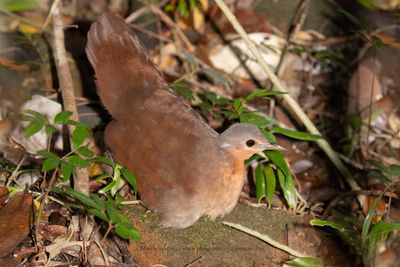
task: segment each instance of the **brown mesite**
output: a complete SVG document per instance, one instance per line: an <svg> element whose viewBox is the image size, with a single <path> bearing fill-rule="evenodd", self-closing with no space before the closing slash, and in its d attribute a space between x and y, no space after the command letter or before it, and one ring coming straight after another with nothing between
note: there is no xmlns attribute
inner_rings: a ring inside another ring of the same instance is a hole
<svg viewBox="0 0 400 267"><path fill-rule="evenodd" d="M88 34L87 55L95 71L98 93L102 102L113 118L105 129L105 141L117 161L132 171L137 178L140 198L147 208L161 214L161 225L165 227L182 228L192 225L203 215L207 215L212 219L230 212L236 204L246 177L244 161L254 154L266 149L277 150L280 146L268 143L261 132L253 125L240 123L232 125L220 135L215 131L187 104L168 85L146 49L122 18L105 13L92 25Z"/></svg>

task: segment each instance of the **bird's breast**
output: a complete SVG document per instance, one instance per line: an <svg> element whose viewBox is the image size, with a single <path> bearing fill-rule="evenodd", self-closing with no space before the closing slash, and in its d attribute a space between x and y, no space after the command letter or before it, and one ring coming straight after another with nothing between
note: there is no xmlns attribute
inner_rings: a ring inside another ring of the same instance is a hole
<svg viewBox="0 0 400 267"><path fill-rule="evenodd" d="M225 168L224 172L218 180L219 181L215 188L214 193L210 200L210 205L205 213L213 219L220 215L224 215L228 213L234 208L237 203L239 197L245 180L246 174L246 170L243 161L234 161L229 168Z"/></svg>

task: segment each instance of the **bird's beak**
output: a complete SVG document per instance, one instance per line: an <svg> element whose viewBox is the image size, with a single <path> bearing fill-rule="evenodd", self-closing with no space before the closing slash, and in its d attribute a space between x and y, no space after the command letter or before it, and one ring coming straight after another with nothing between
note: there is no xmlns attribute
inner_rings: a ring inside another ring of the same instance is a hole
<svg viewBox="0 0 400 267"><path fill-rule="evenodd" d="M274 144L267 143L260 145L260 148L263 150L278 150L282 151L287 150L287 149L277 144Z"/></svg>

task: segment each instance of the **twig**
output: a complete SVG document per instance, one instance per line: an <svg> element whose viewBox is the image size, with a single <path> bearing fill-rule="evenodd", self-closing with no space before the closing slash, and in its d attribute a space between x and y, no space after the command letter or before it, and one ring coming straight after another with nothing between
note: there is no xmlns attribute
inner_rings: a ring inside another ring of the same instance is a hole
<svg viewBox="0 0 400 267"><path fill-rule="evenodd" d="M24 153L19 160L17 165L13 172L11 174L7 181L6 186L10 185L10 184L16 177L22 165L26 158L26 153Z"/></svg>
<svg viewBox="0 0 400 267"><path fill-rule="evenodd" d="M239 224L223 221L222 223L235 229L239 230L257 238L269 244L274 247L286 252L296 257L300 258L307 257L311 257L309 256L301 253L291 248L276 241L267 235L263 234L260 233L249 228L243 226Z"/></svg>
<svg viewBox="0 0 400 267"><path fill-rule="evenodd" d="M60 1L61 0L55 0L52 4L48 15L44 23L41 28L40 32L43 33L44 31L47 27L50 22L50 18L51 20L53 13L54 15L54 11L56 7Z"/></svg>
<svg viewBox="0 0 400 267"><path fill-rule="evenodd" d="M173 28L179 37L185 45L187 49L191 52L195 51L194 47L187 38L180 28L176 25L174 21L173 21L157 6L153 5L149 5L149 9L155 14L159 15L163 22L167 24L169 27Z"/></svg>
<svg viewBox="0 0 400 267"><path fill-rule="evenodd" d="M72 120L78 121L78 116L77 107L75 101L75 96L74 92L72 76L69 67L67 59L67 55L64 43L64 27L62 19L62 12L61 14L62 5L60 1L54 6L53 17L53 43L52 41L53 50L60 87L64 106L64 109L73 113L71 117ZM84 168L77 168L75 177L74 182L74 188L83 193L88 195L89 191L89 179L88 170ZM70 134L72 131L71 127L69 127Z"/></svg>
<svg viewBox="0 0 400 267"><path fill-rule="evenodd" d="M104 250L102 246L104 245L102 244L101 244L96 240L94 240L94 242L98 247L103 257L104 261L106 265L107 266L111 266L109 260L108 261L108 256L107 254Z"/></svg>
<svg viewBox="0 0 400 267"><path fill-rule="evenodd" d="M277 90L287 92L283 85L276 75L271 71L268 65L262 57L260 52L255 45L250 39L245 31L231 11L223 0L215 0L216 3L225 15L235 29L245 42L247 46L260 65L263 70L271 80ZM326 154L344 178L345 180L352 190L360 190L360 187L354 179L349 171L326 140L322 138L316 141L319 146ZM311 134L321 135L320 131L316 127L302 109L293 97L289 94L283 94L282 96L291 108L292 110L299 118ZM360 205L364 208L366 202L364 196L359 196Z"/></svg>

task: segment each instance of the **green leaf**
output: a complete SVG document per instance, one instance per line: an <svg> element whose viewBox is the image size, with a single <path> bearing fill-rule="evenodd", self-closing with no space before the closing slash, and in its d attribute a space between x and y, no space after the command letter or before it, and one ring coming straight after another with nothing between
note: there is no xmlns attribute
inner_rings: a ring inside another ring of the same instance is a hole
<svg viewBox="0 0 400 267"><path fill-rule="evenodd" d="M113 167L114 169L116 165L116 163L114 162L110 159L106 157L97 157L93 159L94 161L104 163Z"/></svg>
<svg viewBox="0 0 400 267"><path fill-rule="evenodd" d="M237 99L235 99L233 103L233 107L237 114L239 115L243 112L244 108L243 103L241 100Z"/></svg>
<svg viewBox="0 0 400 267"><path fill-rule="evenodd" d="M80 147L75 151L79 154L85 157L90 158L94 156L94 152L88 148L84 146Z"/></svg>
<svg viewBox="0 0 400 267"><path fill-rule="evenodd" d="M107 178L111 178L113 177L109 174L105 173L103 174L102 174L96 177L95 180L96 181L97 181L103 180Z"/></svg>
<svg viewBox="0 0 400 267"><path fill-rule="evenodd" d="M54 123L59 124L66 122L72 115L73 113L69 111L62 111L60 112L56 115L54 119Z"/></svg>
<svg viewBox="0 0 400 267"><path fill-rule="evenodd" d="M275 120L269 119L254 112L244 112L240 114L240 122L243 123L249 123L254 125L258 127L259 128L263 129L270 125L271 125L275 122L273 121Z"/></svg>
<svg viewBox="0 0 400 267"><path fill-rule="evenodd" d="M105 210L106 205L104 200L103 200L96 194L91 194L90 196L93 200L94 201L95 201L98 207L103 210L104 208Z"/></svg>
<svg viewBox="0 0 400 267"><path fill-rule="evenodd" d="M187 5L186 0L179 0L178 3L178 8L179 12L184 18L188 17L189 13Z"/></svg>
<svg viewBox="0 0 400 267"><path fill-rule="evenodd" d="M389 169L382 163L376 160L368 159L370 160L366 160L367 162L368 163L380 170L381 172L388 173L389 171Z"/></svg>
<svg viewBox="0 0 400 267"><path fill-rule="evenodd" d="M120 170L123 176L127 182L131 185L135 192L137 192L138 187L137 183L137 179L136 178L132 173L131 171L125 168L121 168Z"/></svg>
<svg viewBox="0 0 400 267"><path fill-rule="evenodd" d="M206 92L201 95L203 96L208 100L214 105L218 98L218 97L215 93L211 92Z"/></svg>
<svg viewBox="0 0 400 267"><path fill-rule="evenodd" d="M278 168L282 170L285 175L291 174L288 166L285 160L284 159L283 154L280 152L279 151L267 150L268 151L264 151L264 153L273 163L277 165Z"/></svg>
<svg viewBox="0 0 400 267"><path fill-rule="evenodd" d="M358 2L364 6L366 8L372 11L376 10L378 8L370 1L372 0L358 0Z"/></svg>
<svg viewBox="0 0 400 267"><path fill-rule="evenodd" d="M74 167L69 163L64 160L60 163L61 172L63 176L64 181L68 180L70 179L72 174L74 170Z"/></svg>
<svg viewBox="0 0 400 267"><path fill-rule="evenodd" d="M371 44L376 48L381 48L386 46L386 44L381 40L383 39L381 39L375 35L374 34L371 38Z"/></svg>
<svg viewBox="0 0 400 267"><path fill-rule="evenodd" d="M42 122L38 120L34 120L36 121L31 121L28 125L24 131L24 137L27 139L41 130L45 124Z"/></svg>
<svg viewBox="0 0 400 267"><path fill-rule="evenodd" d="M277 143L277 141L274 135L264 129L260 129L260 130L263 134L266 139L271 143Z"/></svg>
<svg viewBox="0 0 400 267"><path fill-rule="evenodd" d="M109 222L109 218L107 216L104 212L104 211L97 209L92 208L88 209L88 211L89 212L100 219L106 222Z"/></svg>
<svg viewBox="0 0 400 267"><path fill-rule="evenodd" d="M23 110L23 113L32 115L36 120L40 121L44 124L48 123L47 117L44 115L34 110L26 109L28 110Z"/></svg>
<svg viewBox="0 0 400 267"><path fill-rule="evenodd" d="M194 100L195 99L192 92L189 91L185 89L181 88L175 88L174 90L179 94L191 100Z"/></svg>
<svg viewBox="0 0 400 267"><path fill-rule="evenodd" d="M173 4L169 4L165 6L164 9L166 12L172 11L175 10L175 6Z"/></svg>
<svg viewBox="0 0 400 267"><path fill-rule="evenodd" d="M270 205L271 205L272 201L276 188L276 184L275 173L273 169L270 165L267 165L264 169L264 174L266 181L266 191L267 199Z"/></svg>
<svg viewBox="0 0 400 267"><path fill-rule="evenodd" d="M37 120L36 118L30 115L23 114L19 114L12 117L17 121L33 121Z"/></svg>
<svg viewBox="0 0 400 267"><path fill-rule="evenodd" d="M386 191L385 189L375 200L373 205L367 214L364 220L363 227L362 226L361 241L362 247L365 248L367 244L368 240L368 235L372 221L381 199Z"/></svg>
<svg viewBox="0 0 400 267"><path fill-rule="evenodd" d="M99 189L99 193L105 193L107 192L116 186L117 182L116 180L112 180L112 181L100 190Z"/></svg>
<svg viewBox="0 0 400 267"><path fill-rule="evenodd" d="M369 172L368 170L367 176L368 178L373 179L378 179L385 183L386 184L390 183L391 181L390 179L379 171L377 170L370 170Z"/></svg>
<svg viewBox="0 0 400 267"><path fill-rule="evenodd" d="M287 263L295 266L306 267L323 267L323 263L320 259L312 257L300 257L302 258L298 258L291 260L285 262Z"/></svg>
<svg viewBox="0 0 400 267"><path fill-rule="evenodd" d="M389 167L389 174L392 176L400 176L400 166L395 164L391 164Z"/></svg>
<svg viewBox="0 0 400 267"><path fill-rule="evenodd" d="M319 226L323 227L324 226L328 226L340 232L344 233L347 231L348 225L342 222L335 221L331 221L318 219L313 219L309 222L313 226Z"/></svg>
<svg viewBox="0 0 400 267"><path fill-rule="evenodd" d="M259 163L256 168L255 172L256 182L256 199L258 203L266 196L266 182L263 171L263 165L260 163Z"/></svg>
<svg viewBox="0 0 400 267"><path fill-rule="evenodd" d="M379 235L384 234L386 234L393 231L397 231L400 230L400 222L380 222L373 226L373 227L369 233L367 239L371 240L376 239L377 239Z"/></svg>
<svg viewBox="0 0 400 267"><path fill-rule="evenodd" d="M46 124L45 127L45 133L49 135L55 133L57 130L55 127L49 124Z"/></svg>
<svg viewBox="0 0 400 267"><path fill-rule="evenodd" d="M90 134L88 130L85 126L81 125L77 125L79 126L76 126L71 135L71 139L73 147L76 148L80 146L86 139L90 137Z"/></svg>
<svg viewBox="0 0 400 267"><path fill-rule="evenodd" d="M140 233L133 227L131 223L125 222L120 222L115 225L115 232L121 237L125 239L139 240L140 238Z"/></svg>
<svg viewBox="0 0 400 267"><path fill-rule="evenodd" d="M37 0L1 0L0 3L0 9L3 9L12 12L17 12L30 10L34 10L39 8L39 5Z"/></svg>
<svg viewBox="0 0 400 267"><path fill-rule="evenodd" d="M76 167L85 168L89 166L90 164L90 162L86 160L85 160L80 157L76 155L70 155L72 156L68 156L65 160L71 164Z"/></svg>
<svg viewBox="0 0 400 267"><path fill-rule="evenodd" d="M57 168L60 162L60 159L48 158L44 160L42 164L42 172L44 172L55 169Z"/></svg>
<svg viewBox="0 0 400 267"><path fill-rule="evenodd" d="M206 102L203 102L197 105L200 109L207 111L210 111L212 107L212 106L211 104Z"/></svg>
<svg viewBox="0 0 400 267"><path fill-rule="evenodd" d="M203 72L212 79L215 83L219 84L223 84L222 85L227 83L226 79L221 74L210 68L206 68L208 69L203 69Z"/></svg>
<svg viewBox="0 0 400 267"><path fill-rule="evenodd" d="M69 187L66 187L65 190L66 193L77 199L87 206L95 209L100 210L101 208L95 201L88 196L84 194Z"/></svg>
<svg viewBox="0 0 400 267"><path fill-rule="evenodd" d="M108 203L106 203L106 211L111 223L114 224L120 221L118 215L118 211L112 204Z"/></svg>
<svg viewBox="0 0 400 267"><path fill-rule="evenodd" d="M37 154L45 158L56 159L60 160L60 157L54 153L50 152L51 151L41 150L43 151L38 151Z"/></svg>
<svg viewBox="0 0 400 267"><path fill-rule="evenodd" d="M271 129L271 133L276 133L280 134L296 139L306 141L313 141L317 140L321 138L322 137L318 135L314 135L309 133L291 130L278 127L275 127Z"/></svg>
<svg viewBox="0 0 400 267"><path fill-rule="evenodd" d="M286 92L274 91L266 89L259 89L255 91L248 95L244 98L247 101L249 101L255 98L260 97L269 97L278 95L287 94Z"/></svg>
<svg viewBox="0 0 400 267"><path fill-rule="evenodd" d="M327 49L323 50L319 50L315 52L315 55L314 55L317 60L328 59L344 60L343 59L343 54L336 51L331 50Z"/></svg>
<svg viewBox="0 0 400 267"><path fill-rule="evenodd" d="M296 190L293 178L289 171L288 175L285 175L281 169L277 169L278 178L279 182L288 205L291 208L295 208L297 203L297 199Z"/></svg>

